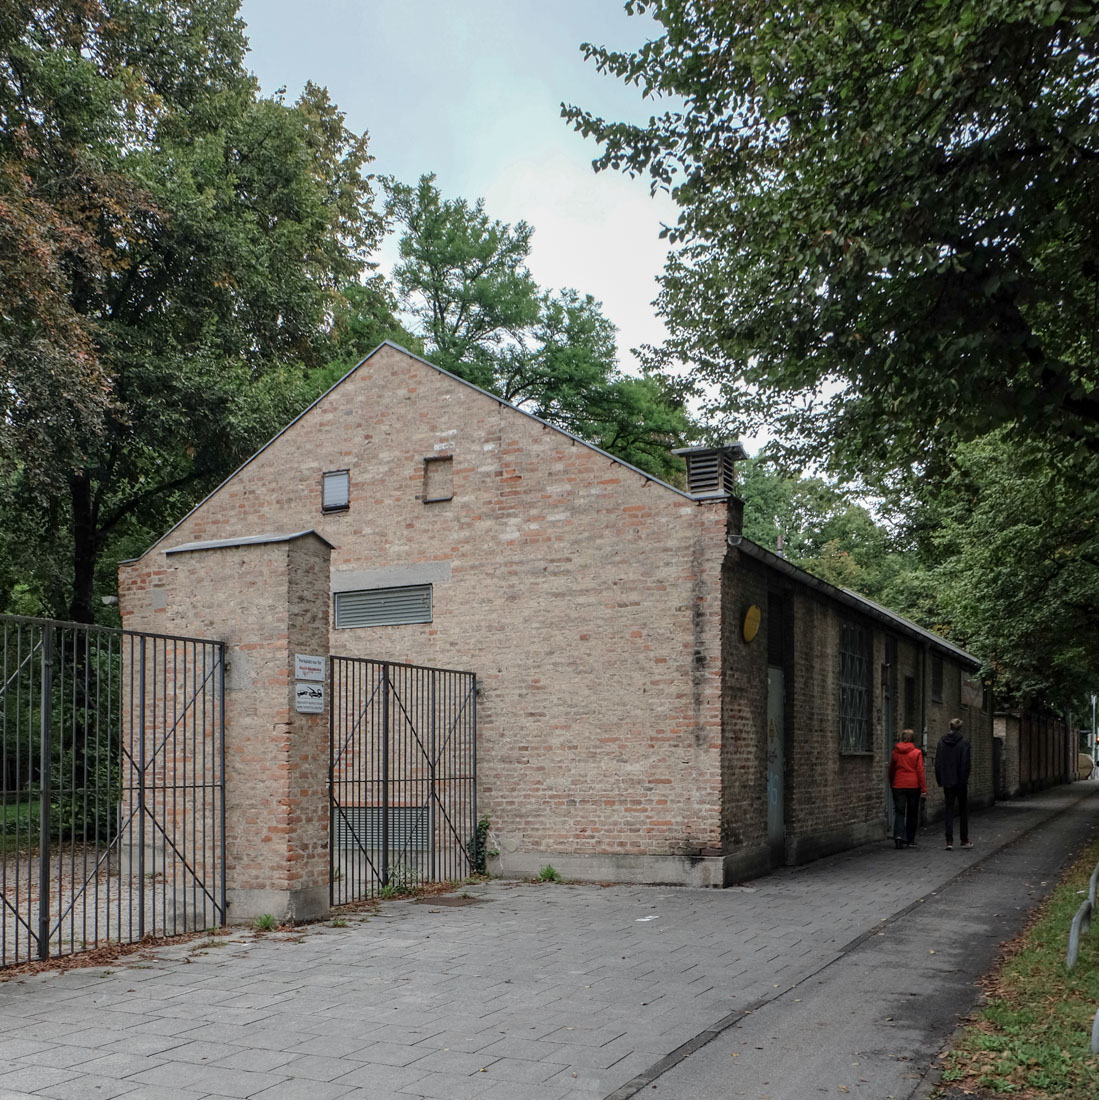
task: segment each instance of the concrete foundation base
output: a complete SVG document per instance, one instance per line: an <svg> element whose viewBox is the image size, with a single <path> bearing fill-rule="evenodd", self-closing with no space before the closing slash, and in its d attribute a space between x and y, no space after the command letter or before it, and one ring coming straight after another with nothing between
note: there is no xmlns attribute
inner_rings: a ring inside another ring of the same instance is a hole
<svg viewBox="0 0 1099 1100"><path fill-rule="evenodd" d="M292 891L273 889L227 889L227 924L249 924L267 915L272 916L277 923L314 920L327 916L329 912L329 889L327 885Z"/></svg>
<svg viewBox="0 0 1099 1100"><path fill-rule="evenodd" d="M788 864L796 865L841 852L877 840L884 840L888 834L888 827L884 819L859 823L788 839L786 847Z"/></svg>
<svg viewBox="0 0 1099 1100"><path fill-rule="evenodd" d="M747 849L728 854L724 858L724 886L732 886L768 874L773 868L769 849L766 845L752 849Z"/></svg>
<svg viewBox="0 0 1099 1100"><path fill-rule="evenodd" d="M626 855L604 854L580 855L561 853L529 852L505 852L489 862L489 873L507 878L537 878L541 870L549 864L563 879L576 881L645 884L660 884L701 887L720 887L725 885L723 857L692 857L668 855Z"/></svg>

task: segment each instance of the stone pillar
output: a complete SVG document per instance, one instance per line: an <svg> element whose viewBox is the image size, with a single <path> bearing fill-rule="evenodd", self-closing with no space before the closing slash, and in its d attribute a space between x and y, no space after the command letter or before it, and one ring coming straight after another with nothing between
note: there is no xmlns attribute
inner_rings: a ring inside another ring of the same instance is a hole
<svg viewBox="0 0 1099 1100"><path fill-rule="evenodd" d="M327 680L305 681L308 696L321 687L325 696L321 713L301 713L297 705L296 657L301 654L328 668L331 544L313 532L181 545L154 552L120 571L120 599L127 628L221 639L227 644L225 723L226 888L229 922L244 923L269 914L279 920L316 918L327 914L329 891L328 835L329 807L327 786L329 749Z"/></svg>

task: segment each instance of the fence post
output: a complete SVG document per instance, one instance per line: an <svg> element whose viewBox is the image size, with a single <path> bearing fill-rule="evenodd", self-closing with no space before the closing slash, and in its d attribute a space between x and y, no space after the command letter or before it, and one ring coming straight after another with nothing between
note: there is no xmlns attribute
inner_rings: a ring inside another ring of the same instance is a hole
<svg viewBox="0 0 1099 1100"><path fill-rule="evenodd" d="M390 750L389 743L390 728L389 715L391 699L390 666L386 662L382 667L382 709L381 754L382 776L381 789L382 795L381 838L382 860L380 881L382 886L389 885L389 818L390 814L389 795Z"/></svg>
<svg viewBox="0 0 1099 1100"><path fill-rule="evenodd" d="M54 636L52 624L43 627L40 709L40 816L38 957L45 960L49 955L50 892L51 826L52 693Z"/></svg>

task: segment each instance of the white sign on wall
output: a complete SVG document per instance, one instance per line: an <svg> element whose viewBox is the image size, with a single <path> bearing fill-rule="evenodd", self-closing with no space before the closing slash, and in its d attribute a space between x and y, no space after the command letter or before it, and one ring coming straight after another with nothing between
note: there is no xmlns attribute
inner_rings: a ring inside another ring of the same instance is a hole
<svg viewBox="0 0 1099 1100"><path fill-rule="evenodd" d="M318 655L299 654L295 653L295 680L325 681L326 676L326 658Z"/></svg>
<svg viewBox="0 0 1099 1100"><path fill-rule="evenodd" d="M297 713L310 714L324 713L324 684L313 681L297 681L295 685L295 709Z"/></svg>

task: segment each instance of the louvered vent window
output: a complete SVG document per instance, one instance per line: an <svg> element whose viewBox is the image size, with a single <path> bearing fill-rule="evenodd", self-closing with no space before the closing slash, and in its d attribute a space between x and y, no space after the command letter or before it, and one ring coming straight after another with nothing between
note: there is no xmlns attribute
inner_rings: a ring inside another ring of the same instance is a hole
<svg viewBox="0 0 1099 1100"><path fill-rule="evenodd" d="M422 585L335 593L334 612L336 628L350 628L425 623L432 622L432 585Z"/></svg>
<svg viewBox="0 0 1099 1100"><path fill-rule="evenodd" d="M376 806L349 806L339 808L335 818L334 845L338 851L380 851L383 845L384 808ZM399 806L388 808L388 828L386 836L389 851L427 851L430 847L429 841L431 820L428 806Z"/></svg>
<svg viewBox="0 0 1099 1100"><path fill-rule="evenodd" d="M339 471L327 472L323 475L322 496L322 512L349 510L349 470Z"/></svg>
<svg viewBox="0 0 1099 1100"><path fill-rule="evenodd" d="M735 478L735 458L744 456L738 444L735 448L707 449L688 448L672 452L684 456L687 469L687 492L697 496L725 496L734 494Z"/></svg>

